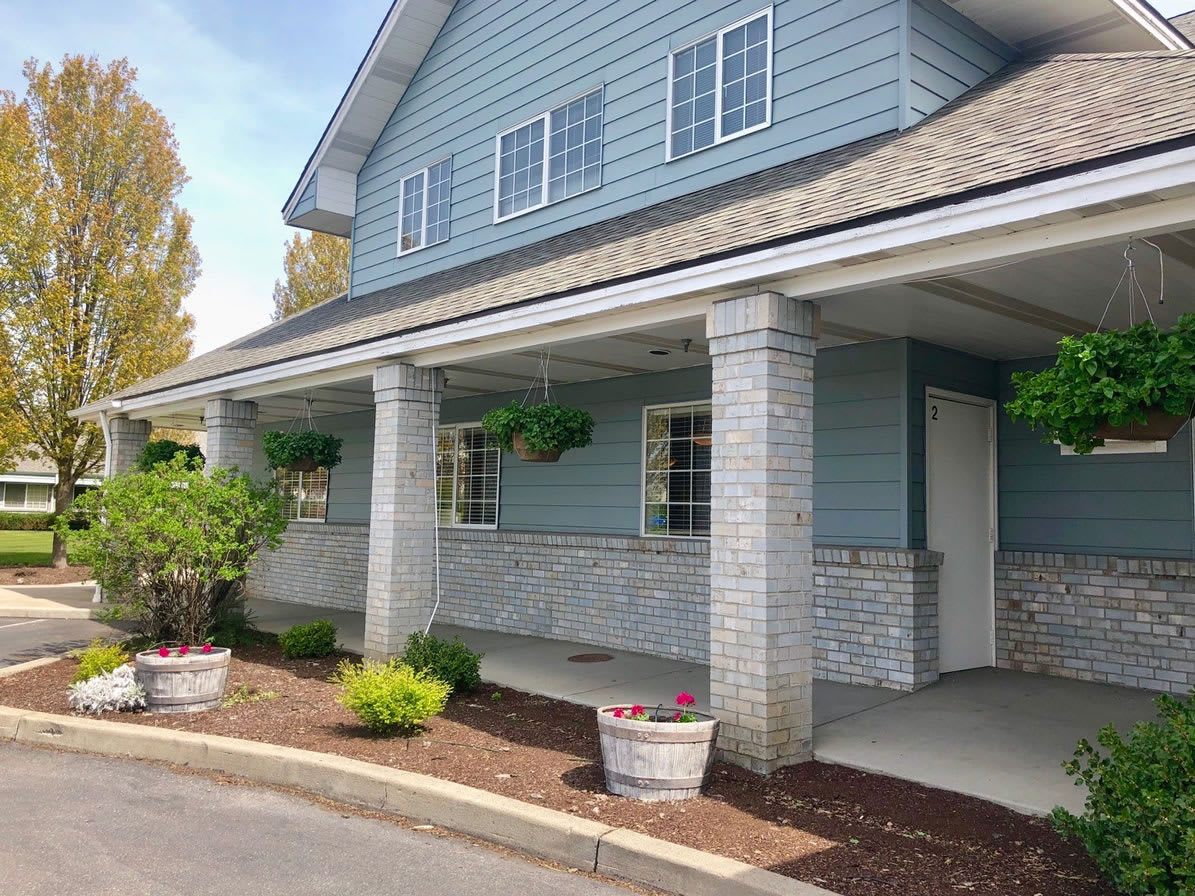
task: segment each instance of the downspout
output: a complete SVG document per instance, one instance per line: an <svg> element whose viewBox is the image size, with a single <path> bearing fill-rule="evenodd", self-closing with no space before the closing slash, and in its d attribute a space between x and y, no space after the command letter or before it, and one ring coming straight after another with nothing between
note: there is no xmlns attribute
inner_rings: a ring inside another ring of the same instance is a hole
<svg viewBox="0 0 1195 896"><path fill-rule="evenodd" d="M111 435L107 412L101 409L98 413L101 431L104 439L105 447L104 480L107 481L111 475L112 460ZM104 592L97 580L92 601L94 603L102 603L104 599Z"/></svg>

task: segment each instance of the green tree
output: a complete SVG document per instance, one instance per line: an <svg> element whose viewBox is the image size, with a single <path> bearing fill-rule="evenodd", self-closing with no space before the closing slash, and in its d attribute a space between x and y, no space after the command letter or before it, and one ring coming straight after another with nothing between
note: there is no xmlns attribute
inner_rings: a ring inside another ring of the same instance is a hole
<svg viewBox="0 0 1195 896"><path fill-rule="evenodd" d="M103 65L95 58L67 55L58 70L30 59L23 68L28 87L22 100L10 91L0 92L0 426L11 458L11 445L22 445L51 462L58 471L57 508L69 506L77 479L100 469L105 450L98 429L70 417L70 411L182 362L190 355L193 320L181 306L198 277L200 258L191 238L191 218L176 202L187 179L170 122L134 90L136 72L125 59ZM55 536L54 565L66 565L65 541Z"/></svg>
<svg viewBox="0 0 1195 896"><path fill-rule="evenodd" d="M344 238L315 232L307 236L297 233L284 245L283 268L284 279L276 280L273 293L274 309L271 320L277 321L324 301L346 293L349 285L349 264L350 242Z"/></svg>

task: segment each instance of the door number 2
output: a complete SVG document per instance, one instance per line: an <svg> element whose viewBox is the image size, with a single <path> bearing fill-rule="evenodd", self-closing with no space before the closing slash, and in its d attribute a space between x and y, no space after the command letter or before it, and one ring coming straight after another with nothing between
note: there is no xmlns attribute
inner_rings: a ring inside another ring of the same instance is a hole
<svg viewBox="0 0 1195 896"><path fill-rule="evenodd" d="M938 405L931 405L931 420L938 421Z"/></svg>

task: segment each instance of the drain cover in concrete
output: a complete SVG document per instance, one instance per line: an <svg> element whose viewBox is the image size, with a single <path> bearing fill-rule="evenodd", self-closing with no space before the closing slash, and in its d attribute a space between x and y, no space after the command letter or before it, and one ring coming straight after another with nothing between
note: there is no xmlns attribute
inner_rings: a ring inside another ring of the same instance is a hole
<svg viewBox="0 0 1195 896"><path fill-rule="evenodd" d="M568 657L568 662L579 663L595 663L611 661L614 658L610 655L601 653L588 653L575 655Z"/></svg>

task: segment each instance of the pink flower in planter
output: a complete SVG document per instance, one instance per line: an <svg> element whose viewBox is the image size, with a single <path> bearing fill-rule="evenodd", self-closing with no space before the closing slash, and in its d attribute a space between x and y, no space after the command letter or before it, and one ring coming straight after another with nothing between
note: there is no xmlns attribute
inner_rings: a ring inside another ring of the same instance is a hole
<svg viewBox="0 0 1195 896"><path fill-rule="evenodd" d="M613 717L621 719L625 715L624 711L621 707L616 709L612 712Z"/></svg>
<svg viewBox="0 0 1195 896"><path fill-rule="evenodd" d="M202 653L207 654L212 651L212 645L209 643L205 643L202 648Z"/></svg>
<svg viewBox="0 0 1195 896"><path fill-rule="evenodd" d="M673 722L680 722L682 718L682 713L678 711L674 715Z"/></svg>
<svg viewBox="0 0 1195 896"><path fill-rule="evenodd" d="M691 706L695 704L695 699L691 694L682 691L676 698L676 702L678 706L685 707Z"/></svg>
<svg viewBox="0 0 1195 896"><path fill-rule="evenodd" d="M178 652L180 656L184 656L188 654L190 650L188 645L184 644L178 648Z"/></svg>
<svg viewBox="0 0 1195 896"><path fill-rule="evenodd" d="M631 709L631 715L636 716L645 714L645 708L641 705L634 705Z"/></svg>
<svg viewBox="0 0 1195 896"><path fill-rule="evenodd" d="M169 648L165 647L161 647L158 652L159 656L164 658L169 656L170 652Z"/></svg>

